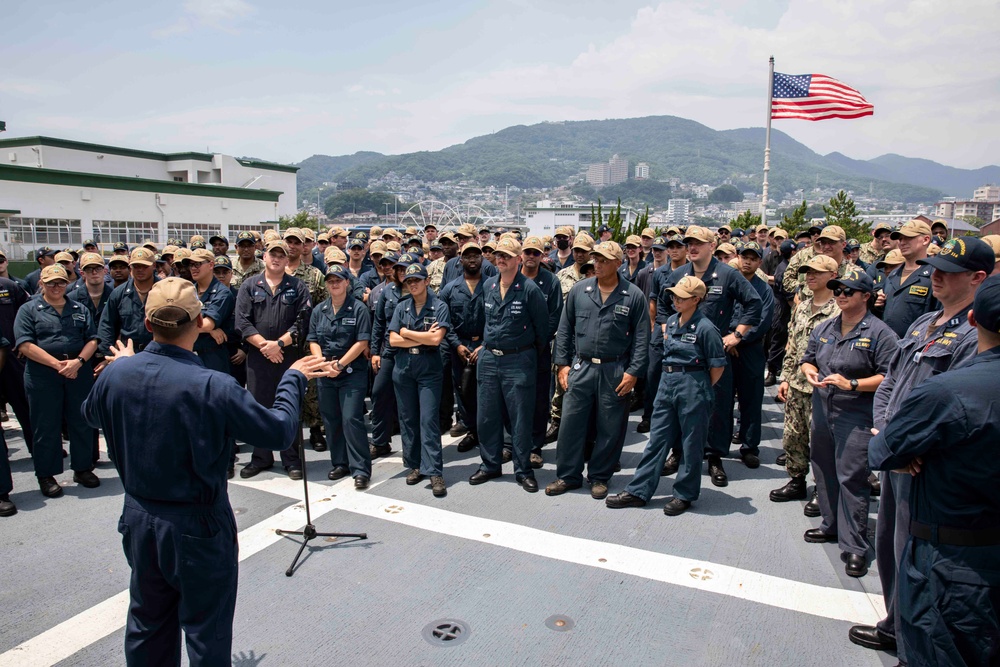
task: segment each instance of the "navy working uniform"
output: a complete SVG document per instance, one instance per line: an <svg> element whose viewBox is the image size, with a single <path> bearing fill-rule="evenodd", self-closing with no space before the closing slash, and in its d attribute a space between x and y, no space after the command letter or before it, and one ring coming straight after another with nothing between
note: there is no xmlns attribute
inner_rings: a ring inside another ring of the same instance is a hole
<svg viewBox="0 0 1000 667"><path fill-rule="evenodd" d="M142 354L113 361L98 379L82 408L88 426L102 428L126 494L119 526L124 553L132 570L130 586L131 599L125 637L125 652L128 665L180 664L180 632L184 630L191 665L229 664L231 660L232 624L237 592L238 560L237 527L227 494L226 479L231 453L227 441L235 437L257 448L286 449L299 430L299 409L307 381L299 371L286 372L277 385L270 410L259 404L229 376L207 369L195 354L176 346L152 342Z"/></svg>
<svg viewBox="0 0 1000 667"><path fill-rule="evenodd" d="M5 362L0 369L0 394L11 406L20 425L28 452L33 451L33 432L31 424L27 399L24 388L24 361L9 350ZM9 342L15 340L14 323L18 310L29 300L29 296L17 281L0 277L0 335Z"/></svg>
<svg viewBox="0 0 1000 667"><path fill-rule="evenodd" d="M477 427L483 464L479 469L487 473L500 473L502 460L504 416L509 419L512 441L515 478L531 477L530 454L534 445L532 437L538 351L549 342L548 313L545 297L534 282L518 272L502 298L499 275L487 279L484 294L485 327L483 345L477 364L478 406ZM496 250L506 252L505 243L513 255L520 254L520 244L512 239L501 239Z"/></svg>
<svg viewBox="0 0 1000 667"><path fill-rule="evenodd" d="M98 327L98 333L100 340L98 351L100 355L107 357L113 344L119 340L123 342L132 341L135 353L141 351L152 339L152 335L145 327L145 317L143 301L135 287L134 280L130 277L126 282L114 289L105 306ZM160 278L154 275L154 285Z"/></svg>
<svg viewBox="0 0 1000 667"><path fill-rule="evenodd" d="M761 324L762 302L757 292L739 271L713 257L708 264L705 273L699 278L706 284L707 294L698 307L715 326L724 337L734 330L732 326L745 325L759 328ZM715 398L706 452L711 456L722 457L728 456L733 434L733 375L731 363L727 365L722 377L714 386ZM670 293L666 288L675 286L684 276L695 276L694 266L690 262L669 274L661 283L657 298L657 320L662 312L665 317L673 312ZM741 306L740 316L735 322L733 316L737 305ZM649 386L646 391L654 391L655 387ZM766 329L769 323L765 323L761 328Z"/></svg>
<svg viewBox="0 0 1000 667"><path fill-rule="evenodd" d="M897 640L902 638L909 666L995 665L1000 657L1000 627L997 614L1000 607L1000 500L1000 403L1000 346L975 356L966 366L931 378L912 391L882 432L870 441L869 458L872 468L887 471L903 468L919 456L923 461L920 472L912 479L909 495L910 523L902 529L909 534L899 563Z"/></svg>
<svg viewBox="0 0 1000 667"><path fill-rule="evenodd" d="M443 476L443 467L439 415L443 375L443 362L438 346L420 345L415 347L394 349L395 363L391 373L396 395L405 467L428 477ZM403 328L417 332L427 332L435 323L446 330L451 328L448 307L428 289L424 305L418 312L412 298L401 301L395 309L387 331L397 333ZM426 275L421 266L420 274ZM384 364L380 374L386 370ZM415 264L408 268L418 268Z"/></svg>
<svg viewBox="0 0 1000 667"><path fill-rule="evenodd" d="M11 491L13 490L13 483L6 440L3 433L4 429L0 428L0 500L7 500ZM13 353L10 348L10 343L7 338L0 335L0 362L5 367Z"/></svg>
<svg viewBox="0 0 1000 667"><path fill-rule="evenodd" d="M881 319L891 327L898 337L905 336L910 325L920 316L940 308L940 304L932 295L931 277L933 270L930 266L920 266L901 283L900 279L904 266L901 265L888 274L880 286L886 297Z"/></svg>
<svg viewBox="0 0 1000 667"><path fill-rule="evenodd" d="M739 438L741 455L749 454L759 456L762 422L762 407L764 395L763 377L765 372L767 357L764 345L766 336L772 326L776 305L772 288L755 273L749 280L751 286L760 297L762 309L760 323L750 329L735 348L737 353L728 358L733 371L733 386L737 396L740 416ZM742 305L738 306L729 330L735 330L742 318ZM740 253L748 251L746 247Z"/></svg>
<svg viewBox="0 0 1000 667"><path fill-rule="evenodd" d="M627 423L629 396L619 397L615 391L625 373L639 378L646 370L650 327L647 300L638 287L619 278L617 287L602 304L597 277L582 280L572 287L567 297L557 334L554 361L557 367L570 366L567 390L564 396L557 446L557 477L573 487L581 487L584 462L584 447L589 416L596 411L597 437L595 447L588 465L588 477L591 482L608 482L620 457Z"/></svg>
<svg viewBox="0 0 1000 667"><path fill-rule="evenodd" d="M389 446L397 416L397 405L396 396L393 386L393 374L395 366L396 350L389 345L389 326L399 303L410 296L404 292L402 285L393 278L381 291L376 302L372 320L371 349L372 356L378 356L380 360L380 367L374 378L371 392L372 400L371 422L372 426L372 445L376 447L385 447ZM404 269L409 264L401 256L395 258Z"/></svg>
<svg viewBox="0 0 1000 667"><path fill-rule="evenodd" d="M446 285L456 279L464 276L464 269L461 263L461 254L447 261L444 270L441 284ZM481 270L482 277L492 277L497 275L498 271L496 267L489 260L484 257L482 261Z"/></svg>
<svg viewBox="0 0 1000 667"><path fill-rule="evenodd" d="M542 292L547 305L548 317L548 333L545 344L537 351L535 390L535 401L532 427L533 453L540 454L544 441L550 411L552 367L552 342L556 334L564 305L560 283L553 273L540 267L536 276L532 279Z"/></svg>
<svg viewBox="0 0 1000 667"><path fill-rule="evenodd" d="M367 362L364 354L360 354L346 366L337 377L322 377L318 379L319 408L325 427L332 465L336 468L349 468L352 476L370 479L372 466L364 420L364 400L368 385ZM340 360L356 342L368 342L371 337L371 321L369 312L364 303L348 295L336 313L330 298L312 310L307 341L318 345L324 358L328 361ZM344 279L348 276L346 268L332 265L327 276L337 273Z"/></svg>
<svg viewBox="0 0 1000 667"><path fill-rule="evenodd" d="M484 309L484 284L487 279L480 274L475 289L470 293L464 276L449 283L440 290L439 297L448 307L452 328L446 333L445 342L450 356L452 379L459 419L467 426L474 439L478 441L477 418L477 401L475 396L465 396L462 379L467 363L458 355L458 347L463 346L472 351L482 346L484 330L486 321Z"/></svg>
<svg viewBox="0 0 1000 667"><path fill-rule="evenodd" d="M292 276L283 275L280 283L273 288L268 284L265 272L243 282L238 293L236 307L236 325L244 339L259 334L267 340L275 340L288 332L294 340L306 335L310 308L309 292L304 282ZM283 348L283 360L280 364L271 363L255 346L249 346L247 362L247 387L255 399L265 407L272 407L278 384L285 372L301 355L295 344ZM280 452L281 461L286 470L301 469L298 447L302 432L298 432L294 443ZM250 464L256 468L267 468L273 465L274 457L271 447L255 447Z"/></svg>
<svg viewBox="0 0 1000 667"><path fill-rule="evenodd" d="M33 456L36 475L40 478L53 477L63 472L61 425L65 419L69 433L70 467L75 472L88 472L94 469L92 429L79 418L79 410L94 381L92 360L87 358L79 369L74 379L69 379L47 365L27 359L24 375L24 386L30 412L34 444ZM15 348L27 343L33 343L57 360L81 359L81 352L90 340L98 340L97 331L89 311L83 306L66 297L61 314L41 296L28 302L19 310L14 323Z"/></svg>
<svg viewBox="0 0 1000 667"><path fill-rule="evenodd" d="M837 536L841 552L865 557L868 550L867 533L870 493L867 453L873 422L874 392L851 391L828 386L813 388L810 452L822 522L819 528L824 534ZM836 373L851 381L886 374L899 339L887 324L868 313L846 336L841 334L843 314L819 323L811 334L801 363L816 366L820 379Z"/></svg>
<svg viewBox="0 0 1000 667"><path fill-rule="evenodd" d="M663 369L655 400L649 439L635 474L625 491L647 502L651 499L658 485L665 460L671 449L682 451L673 493L675 497L688 502L696 501L700 494L702 460L708 433L709 418L714 397L709 369L725 367L726 356L720 333L699 308L689 320L681 324L676 313L668 318L663 333L658 326L654 333L662 339Z"/></svg>
<svg viewBox="0 0 1000 667"><path fill-rule="evenodd" d="M225 326L233 316L235 309L235 299L231 290L225 286L213 276L212 280L205 291L199 294L199 299L202 303L202 316L211 319L216 329L223 330ZM210 332L202 332L194 344L194 352L200 357L207 368L225 373L230 373L230 355L227 343L217 344Z"/></svg>

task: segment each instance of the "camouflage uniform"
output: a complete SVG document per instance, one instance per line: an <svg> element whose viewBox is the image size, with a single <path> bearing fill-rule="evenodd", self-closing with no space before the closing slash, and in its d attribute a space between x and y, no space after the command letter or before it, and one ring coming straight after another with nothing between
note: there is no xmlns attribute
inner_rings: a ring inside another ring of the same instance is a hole
<svg viewBox="0 0 1000 667"><path fill-rule="evenodd" d="M877 241L873 240L870 242L862 245L860 251L859 260L869 265L875 263L884 259L886 253L876 250L874 246Z"/></svg>
<svg viewBox="0 0 1000 667"><path fill-rule="evenodd" d="M576 263L559 271L556 276L560 283L563 299L565 300L570 290L575 284L583 279L583 275L579 272Z"/></svg>
<svg viewBox="0 0 1000 667"><path fill-rule="evenodd" d="M427 271L430 288L436 293L440 292L442 285L446 260L442 257L429 263L427 267Z"/></svg>
<svg viewBox="0 0 1000 667"><path fill-rule="evenodd" d="M783 276L782 286L785 292L789 294L795 294L803 283L800 279L798 272L798 268L815 256L815 251L812 245L801 250L790 259L787 267Z"/></svg>
<svg viewBox="0 0 1000 667"><path fill-rule="evenodd" d="M311 301L314 307L323 302L327 297L324 276L318 269L300 260L299 266L289 274L301 280L306 286L309 292ZM318 392L316 379L308 380L302 411L302 423L308 425L310 429L318 429L322 427L322 420L318 404Z"/></svg>
<svg viewBox="0 0 1000 667"><path fill-rule="evenodd" d="M239 259L233 262L233 275L231 283L231 288L238 289L244 280L249 277L261 273L265 272L265 265L261 259L255 258L253 262L248 269L244 271L241 267Z"/></svg>
<svg viewBox="0 0 1000 667"><path fill-rule="evenodd" d="M789 383L788 397L785 405L784 418L783 447L786 456L786 470L791 477L803 476L808 473L810 457L809 441L812 410L812 395L813 389L800 369L800 362L805 353L810 335L818 324L839 314L840 310L833 298L816 313L812 313L812 298L803 301L795 307L789 325L789 337L782 369L783 380Z"/></svg>
<svg viewBox="0 0 1000 667"><path fill-rule="evenodd" d="M796 267L795 279L792 284L798 286L798 296L800 301L810 300L813 295L812 291L805 285L805 274L797 274L798 267ZM838 277L843 277L847 271L854 270L860 273L865 273L864 269L845 258L841 263L838 269ZM788 284L790 279L789 272L791 269L791 262L783 277L783 286ZM810 257L815 256L815 252ZM791 259L796 259L799 255Z"/></svg>

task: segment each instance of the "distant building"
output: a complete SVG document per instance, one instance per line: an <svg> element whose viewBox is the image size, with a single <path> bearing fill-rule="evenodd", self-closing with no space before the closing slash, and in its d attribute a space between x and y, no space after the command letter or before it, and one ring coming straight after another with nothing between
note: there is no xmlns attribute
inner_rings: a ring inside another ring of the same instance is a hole
<svg viewBox="0 0 1000 667"><path fill-rule="evenodd" d="M684 225L688 224L690 213L690 200L686 199L669 199L666 217L667 224Z"/></svg>
<svg viewBox="0 0 1000 667"><path fill-rule="evenodd" d="M972 200L961 200L951 197L944 198L936 203L934 210L936 217L956 219L974 217L984 221L990 221L1000 218L1000 186L990 185L985 185L975 189Z"/></svg>
<svg viewBox="0 0 1000 667"><path fill-rule="evenodd" d="M1000 201L1000 186L997 186L990 184L978 188L974 190L973 201L982 202L996 202Z"/></svg>
<svg viewBox="0 0 1000 667"><path fill-rule="evenodd" d="M609 162L609 185L619 184L628 180L628 163L627 159L621 158L618 154L614 154Z"/></svg>
<svg viewBox="0 0 1000 667"><path fill-rule="evenodd" d="M641 162L636 165L634 175L635 180L645 180L649 179L650 169L648 163Z"/></svg>
<svg viewBox="0 0 1000 667"><path fill-rule="evenodd" d="M587 183L595 187L602 187L610 184L610 165L607 163L590 164L587 171L586 179Z"/></svg>
<svg viewBox="0 0 1000 667"><path fill-rule="evenodd" d="M1000 216L999 216L991 222L983 226L980 230L981 236L992 235L996 235L1000 234Z"/></svg>
<svg viewBox="0 0 1000 667"><path fill-rule="evenodd" d="M4 209L0 218L0 243L11 257L22 258L39 246L79 248L85 239L93 239L105 248L119 240L134 246L149 238L162 245L169 238L189 238L193 235L225 235L233 243L238 232L276 227L278 216L296 214L296 167L211 153L189 152L168 154L38 136L0 140L0 199Z"/></svg>
<svg viewBox="0 0 1000 667"><path fill-rule="evenodd" d="M540 200L533 206L525 206L524 213L529 235L553 235L556 228L563 226L570 226L576 231L583 228L590 229L593 219L593 212L598 208L596 204L581 204L574 202L555 202L551 200ZM633 208L623 206L621 210L623 219L623 226L630 225L638 219L638 212ZM609 206L604 206L601 211L605 222L613 209Z"/></svg>

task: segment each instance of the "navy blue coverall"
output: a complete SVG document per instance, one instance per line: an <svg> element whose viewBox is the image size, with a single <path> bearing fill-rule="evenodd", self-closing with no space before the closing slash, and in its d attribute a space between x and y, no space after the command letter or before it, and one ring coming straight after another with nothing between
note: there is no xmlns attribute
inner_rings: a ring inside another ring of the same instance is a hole
<svg viewBox="0 0 1000 667"><path fill-rule="evenodd" d="M399 302L410 298L408 292L404 294L402 286L393 280L383 288L377 299L372 320L371 355L380 357L380 369L375 375L371 391L372 407L370 418L372 426L372 445L382 446L390 443L398 412L396 396L393 386L393 376L397 351L389 345L389 326Z"/></svg>
<svg viewBox="0 0 1000 667"><path fill-rule="evenodd" d="M763 379L767 358L764 346L765 338L773 323L774 313L776 305L772 288L757 275L753 275L749 281L751 286L761 298L762 309L760 323L752 327L735 348L737 353L728 357L733 371L733 383L738 402L740 417L739 439L741 454L747 453L759 456L762 422L762 406L764 395ZM741 318L742 306L738 306L730 330L735 330Z"/></svg>
<svg viewBox="0 0 1000 667"><path fill-rule="evenodd" d="M478 439L477 420L477 399L467 400L462 390L462 378L467 364L458 354L458 346L464 346L472 352L483 344L483 337L486 319L483 304L483 286L487 279L480 274L475 290L470 293L464 277L454 280L443 287L438 296L448 307L452 328L447 331L445 342L451 362L452 383L460 421L468 427L471 434Z"/></svg>
<svg viewBox="0 0 1000 667"><path fill-rule="evenodd" d="M191 666L226 665L231 663L232 627L237 592L238 562L237 527L227 493L227 471L231 455L227 441L235 437L257 448L287 449L299 431L299 411L307 379L297 371L286 371L275 391L271 409L262 406L230 376L207 369L196 355L180 347L152 342L143 353L114 361L101 373L81 410L88 426L102 429L126 493L119 525L124 553L131 568L130 603L125 636L125 650L127 665L180 664L180 631L184 631Z"/></svg>

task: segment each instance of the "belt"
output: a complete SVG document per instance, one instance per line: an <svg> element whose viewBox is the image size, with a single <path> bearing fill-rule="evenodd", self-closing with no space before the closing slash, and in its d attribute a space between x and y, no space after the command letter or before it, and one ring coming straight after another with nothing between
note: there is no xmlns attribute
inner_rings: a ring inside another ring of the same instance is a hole
<svg viewBox="0 0 1000 667"><path fill-rule="evenodd" d="M506 349L490 348L485 348L496 356L503 356L523 352L534 348L534 344L528 344L517 348Z"/></svg>
<svg viewBox="0 0 1000 667"><path fill-rule="evenodd" d="M593 364L611 363L620 361L627 357L626 353L618 356L612 357L593 358L585 357L579 357L580 360L589 362Z"/></svg>
<svg viewBox="0 0 1000 667"><path fill-rule="evenodd" d="M690 373L704 371L708 370L706 366L689 366L667 365L663 365L663 372L668 373Z"/></svg>
<svg viewBox="0 0 1000 667"><path fill-rule="evenodd" d="M74 360L80 357L80 352L82 352L82 348L81 350L75 353L71 354L49 354L56 359L63 361Z"/></svg>
<svg viewBox="0 0 1000 667"><path fill-rule="evenodd" d="M438 348L430 349L423 349L418 347L405 348L407 354L413 355L428 354L434 352L439 352Z"/></svg>
<svg viewBox="0 0 1000 667"><path fill-rule="evenodd" d="M937 544L957 546L991 546L1000 545L1000 528L974 530L953 528L942 526L925 524L915 521L910 522L910 533L913 537Z"/></svg>

